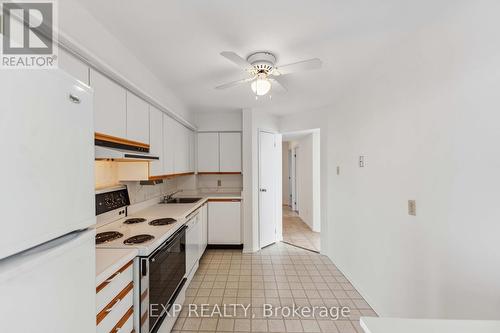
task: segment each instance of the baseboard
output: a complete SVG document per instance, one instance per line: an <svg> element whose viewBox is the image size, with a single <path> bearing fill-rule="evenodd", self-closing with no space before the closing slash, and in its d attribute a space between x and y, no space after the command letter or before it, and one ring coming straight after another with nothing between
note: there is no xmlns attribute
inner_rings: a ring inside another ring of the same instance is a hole
<svg viewBox="0 0 500 333"><path fill-rule="evenodd" d="M381 317L381 312L372 300L362 288L360 288L358 284L352 279L350 275L346 273L344 269L338 264L333 259L331 256L327 255L328 257L334 264L338 269L346 278L356 290L370 306L377 315L377 316Z"/></svg>
<svg viewBox="0 0 500 333"><path fill-rule="evenodd" d="M207 249L238 249L243 250L243 244L208 244L207 247Z"/></svg>

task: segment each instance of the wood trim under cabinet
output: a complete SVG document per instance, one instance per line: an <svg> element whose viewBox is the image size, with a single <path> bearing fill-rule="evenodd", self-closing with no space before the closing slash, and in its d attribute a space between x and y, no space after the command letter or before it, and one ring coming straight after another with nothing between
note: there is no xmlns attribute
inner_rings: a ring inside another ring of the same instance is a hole
<svg viewBox="0 0 500 333"><path fill-rule="evenodd" d="M186 172L188 173L183 173L171 174L155 176L149 176L149 180L154 180L169 179L181 176L194 175L194 172Z"/></svg>
<svg viewBox="0 0 500 333"><path fill-rule="evenodd" d="M208 202L241 202L241 199L218 199L212 198L214 199L208 199Z"/></svg>
<svg viewBox="0 0 500 333"><path fill-rule="evenodd" d="M96 318L96 322L97 326L110 312L109 309L111 309L115 304L119 302L124 298L125 298L128 293L133 290L133 282L130 282L108 305L97 314Z"/></svg>
<svg viewBox="0 0 500 333"><path fill-rule="evenodd" d="M198 172L199 175L240 175L243 173L239 172Z"/></svg>
<svg viewBox="0 0 500 333"><path fill-rule="evenodd" d="M122 267L116 272L106 279L106 281L105 281L98 286L96 288L96 293L98 293L108 285L114 277L115 277L119 274L123 273L129 267L133 264L133 261L130 261Z"/></svg>
<svg viewBox="0 0 500 333"><path fill-rule="evenodd" d="M119 332L119 330L128 320L133 313L133 307L130 307L128 311L125 314L118 322L115 326L110 332L111 333L115 333ZM133 330L132 332L134 332Z"/></svg>
<svg viewBox="0 0 500 333"><path fill-rule="evenodd" d="M95 140L100 140L120 144L139 147L148 149L149 151L150 146L151 145L140 142L134 141L113 136L101 133L95 132Z"/></svg>

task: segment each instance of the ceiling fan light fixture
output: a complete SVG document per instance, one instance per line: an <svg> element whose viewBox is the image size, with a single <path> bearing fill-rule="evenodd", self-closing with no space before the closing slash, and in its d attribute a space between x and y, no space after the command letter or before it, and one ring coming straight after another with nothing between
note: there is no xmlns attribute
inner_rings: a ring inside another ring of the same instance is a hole
<svg viewBox="0 0 500 333"><path fill-rule="evenodd" d="M251 83L251 88L254 93L258 96L262 96L267 94L271 89L271 82L266 78L258 78Z"/></svg>

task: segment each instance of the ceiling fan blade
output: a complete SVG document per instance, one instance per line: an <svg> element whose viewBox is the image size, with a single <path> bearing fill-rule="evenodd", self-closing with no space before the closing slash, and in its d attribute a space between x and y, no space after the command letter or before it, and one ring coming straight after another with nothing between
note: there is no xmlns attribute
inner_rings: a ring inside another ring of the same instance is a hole
<svg viewBox="0 0 500 333"><path fill-rule="evenodd" d="M215 87L215 89L221 90L237 86L244 83L254 80L254 77L250 77L248 78L239 80L231 82Z"/></svg>
<svg viewBox="0 0 500 333"><path fill-rule="evenodd" d="M225 51L220 53L221 55L238 66L244 70L248 71L252 71L254 69L253 67L248 61L241 57L237 54L233 52L227 51Z"/></svg>
<svg viewBox="0 0 500 333"><path fill-rule="evenodd" d="M272 77L274 78L269 78L269 79L279 90L283 90L284 92L288 92L288 89L281 79L280 79L276 77Z"/></svg>
<svg viewBox="0 0 500 333"><path fill-rule="evenodd" d="M284 75L297 72L311 70L318 69L322 67L322 61L317 58L313 58L315 59L311 59L298 62L281 66L279 66L274 70L272 74L276 76L279 75Z"/></svg>

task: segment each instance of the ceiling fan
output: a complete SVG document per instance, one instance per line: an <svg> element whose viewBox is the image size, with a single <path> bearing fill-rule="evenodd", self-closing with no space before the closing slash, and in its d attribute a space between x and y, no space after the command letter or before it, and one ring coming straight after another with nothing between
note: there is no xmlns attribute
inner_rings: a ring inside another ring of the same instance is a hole
<svg viewBox="0 0 500 333"><path fill-rule="evenodd" d="M286 75L297 72L311 70L321 68L322 64L321 60L317 58L302 61L285 65L278 66L276 63L276 56L269 52L257 52L253 53L245 59L233 52L227 51L219 53L224 57L248 73L248 77L237 81L227 83L216 87L216 89L224 89L234 87L251 81L251 89L256 95L256 97L265 95L270 91L273 83L287 92L287 89L279 77L282 75Z"/></svg>

